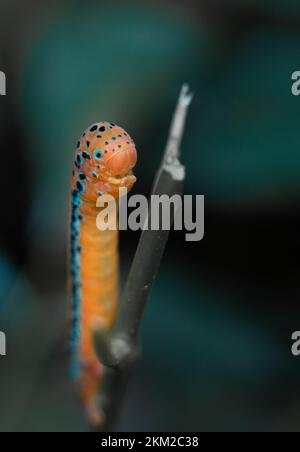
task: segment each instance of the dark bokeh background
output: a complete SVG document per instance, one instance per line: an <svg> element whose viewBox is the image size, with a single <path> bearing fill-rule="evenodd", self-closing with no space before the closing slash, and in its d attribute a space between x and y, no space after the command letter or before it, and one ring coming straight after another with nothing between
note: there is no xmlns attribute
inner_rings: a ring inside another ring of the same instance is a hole
<svg viewBox="0 0 300 452"><path fill-rule="evenodd" d="M300 360L291 356L291 333L300 329L300 238L300 136L299 131L300 99L291 95L291 73L300 69L300 4L298 0L281 1L277 0L125 1L96 1L2 0L0 20L0 70L6 71L8 96L0 98L1 163L0 282L0 328L8 337L8 356L0 359L0 431L87 431L88 427L74 388L68 378L66 259L70 173L75 144L83 128L98 120L112 120L126 128L135 139L139 152L137 192L148 193L163 150L174 105L182 82L189 82L195 94L188 121L183 150L187 173L186 194L205 194L205 239L198 243L186 243L182 233L172 234L143 326L143 357L136 372L120 428L127 431L300 431ZM122 273L124 279L138 239L135 233L122 235Z"/></svg>

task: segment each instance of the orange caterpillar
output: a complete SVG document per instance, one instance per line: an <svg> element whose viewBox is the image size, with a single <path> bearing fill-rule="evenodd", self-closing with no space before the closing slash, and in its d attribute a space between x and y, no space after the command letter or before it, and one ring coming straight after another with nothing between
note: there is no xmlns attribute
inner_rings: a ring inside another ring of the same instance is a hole
<svg viewBox="0 0 300 452"><path fill-rule="evenodd" d="M101 414L97 404L97 395L103 371L103 367L99 361L94 348L93 339L93 332L97 329L110 329L115 318L118 300L118 231L109 230L101 232L97 229L96 220L99 210L96 206L97 199L104 194L109 194L118 199L120 187L126 187L129 192L136 180L131 171L137 162L137 155L134 142L124 130L113 123L101 122L90 127L83 133L77 146L73 172L72 187L71 255L72 307L72 336L71 340L72 356L72 375L79 380L81 394L89 420L94 424L99 424L101 420Z"/></svg>

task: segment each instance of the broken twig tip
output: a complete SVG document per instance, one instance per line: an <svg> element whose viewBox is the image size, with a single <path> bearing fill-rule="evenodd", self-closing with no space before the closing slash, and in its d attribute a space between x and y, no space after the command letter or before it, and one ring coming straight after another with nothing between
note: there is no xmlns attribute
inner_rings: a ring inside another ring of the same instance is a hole
<svg viewBox="0 0 300 452"><path fill-rule="evenodd" d="M188 84L184 84L182 87L181 94L180 93L179 103L184 107L189 107L193 99L194 95L190 90L190 88Z"/></svg>
<svg viewBox="0 0 300 452"><path fill-rule="evenodd" d="M185 177L185 171L180 162L180 148L184 132L188 108L192 101L193 97L193 93L191 93L190 88L188 84L184 84L181 90L172 123L164 157L163 169L171 174L174 179L179 180L183 180Z"/></svg>

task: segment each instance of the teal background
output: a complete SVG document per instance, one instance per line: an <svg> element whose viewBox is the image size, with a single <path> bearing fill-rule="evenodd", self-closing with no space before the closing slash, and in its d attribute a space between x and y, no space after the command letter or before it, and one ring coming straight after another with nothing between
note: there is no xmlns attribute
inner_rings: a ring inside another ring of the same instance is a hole
<svg viewBox="0 0 300 452"><path fill-rule="evenodd" d="M0 330L5 331L8 341L8 356L0 359L0 431L89 431L76 390L68 378L67 259L68 210L72 159L78 138L84 128L95 121L111 120L121 125L134 137L139 153L136 192L148 194L163 152L174 107L182 82L188 82L195 94L188 119L182 152L187 171L186 194L205 194L205 239L198 243L185 243L183 233L172 233L157 281L146 314L142 332L143 356L133 379L119 431L299 431L300 407L300 360L291 355L291 334L300 328L299 288L300 172L300 98L291 95L291 74L300 69L300 6L297 0L285 2L274 0L188 1L53 1L2 1L0 20L0 69L7 73L8 95L0 100L1 159L0 290ZM128 233L121 236L122 276L124 281L138 240L138 234Z"/></svg>

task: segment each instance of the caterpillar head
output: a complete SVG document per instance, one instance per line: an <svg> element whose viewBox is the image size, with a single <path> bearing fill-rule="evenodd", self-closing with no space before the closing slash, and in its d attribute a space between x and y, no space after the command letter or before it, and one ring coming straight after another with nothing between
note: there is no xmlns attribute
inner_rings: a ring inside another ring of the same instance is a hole
<svg viewBox="0 0 300 452"><path fill-rule="evenodd" d="M73 189L77 190L81 193L82 197L88 201L95 202L101 194L108 194L118 197L120 187L126 187L129 192L137 179L133 176L132 171L137 161L137 154L135 145L132 139L124 129L112 123L106 122L100 122L89 127L82 135L77 145L73 175Z"/></svg>

